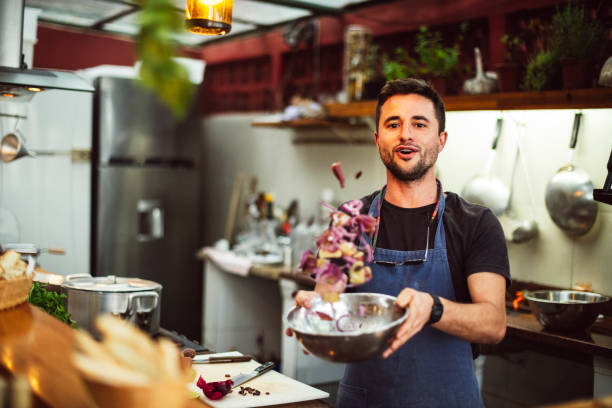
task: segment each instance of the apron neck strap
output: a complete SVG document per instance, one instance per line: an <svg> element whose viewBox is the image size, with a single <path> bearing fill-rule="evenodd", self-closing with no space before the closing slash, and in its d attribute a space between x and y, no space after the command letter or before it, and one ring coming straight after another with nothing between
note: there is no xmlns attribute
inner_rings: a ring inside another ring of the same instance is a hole
<svg viewBox="0 0 612 408"><path fill-rule="evenodd" d="M386 184L380 191L378 195L375 197L375 201L371 204L376 204L374 213L372 210L375 205L371 205L369 212L369 215L375 216L376 220L375 229L372 238L371 236L372 248L372 252L376 248L376 244L378 236L380 224L380 217L382 204L386 191ZM436 179L437 190L437 194L436 205L433 212L428 225L430 226L433 222L438 213L442 199L443 192L440 180Z"/></svg>

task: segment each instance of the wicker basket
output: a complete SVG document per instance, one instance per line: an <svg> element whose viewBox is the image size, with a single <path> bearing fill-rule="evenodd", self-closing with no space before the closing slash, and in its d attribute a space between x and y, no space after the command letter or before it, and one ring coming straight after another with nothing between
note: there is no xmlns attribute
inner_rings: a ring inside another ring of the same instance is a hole
<svg viewBox="0 0 612 408"><path fill-rule="evenodd" d="M26 301L33 281L32 276L24 276L15 279L7 280L0 280L0 310L6 309L20 304Z"/></svg>

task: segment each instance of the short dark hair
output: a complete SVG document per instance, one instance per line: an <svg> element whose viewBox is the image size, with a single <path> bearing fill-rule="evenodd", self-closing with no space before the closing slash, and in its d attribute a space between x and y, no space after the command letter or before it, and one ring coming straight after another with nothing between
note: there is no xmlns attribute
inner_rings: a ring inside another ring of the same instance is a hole
<svg viewBox="0 0 612 408"><path fill-rule="evenodd" d="M436 91L431 84L423 80L414 78L406 78L404 79L397 79L386 83L378 94L378 98L376 110L376 129L378 132L378 128L382 104L383 105L391 96L398 95L418 94L432 101L434 107L437 120L439 125L438 134L445 130L445 109L444 104L440 96Z"/></svg>

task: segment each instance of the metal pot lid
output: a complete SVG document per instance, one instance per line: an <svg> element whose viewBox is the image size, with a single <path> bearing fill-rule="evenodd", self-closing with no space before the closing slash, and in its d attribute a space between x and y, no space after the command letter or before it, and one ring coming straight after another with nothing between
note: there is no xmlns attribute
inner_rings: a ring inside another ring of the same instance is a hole
<svg viewBox="0 0 612 408"><path fill-rule="evenodd" d="M97 277L93 277L89 275L70 276L70 274L62 285L64 287L88 291L105 292L132 292L156 290L161 290L162 286L156 282L137 278L119 277L113 275Z"/></svg>

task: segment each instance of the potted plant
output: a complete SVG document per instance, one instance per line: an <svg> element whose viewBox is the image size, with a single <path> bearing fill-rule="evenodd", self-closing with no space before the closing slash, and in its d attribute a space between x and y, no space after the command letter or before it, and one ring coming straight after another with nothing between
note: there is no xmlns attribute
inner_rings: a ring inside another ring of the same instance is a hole
<svg viewBox="0 0 612 408"><path fill-rule="evenodd" d="M560 60L564 89L586 88L592 86L593 74L592 59L599 56L605 44L603 26L595 19L590 21L586 18L584 4L574 4L570 2L562 9L558 8L552 18L550 30L550 42L551 50L557 54Z"/></svg>
<svg viewBox="0 0 612 408"><path fill-rule="evenodd" d="M387 81L402 78L414 77L418 75L419 69L417 61L408 54L405 49L399 47L394 50L394 56L392 59L388 54L384 54L382 60L382 72L384 77Z"/></svg>
<svg viewBox="0 0 612 408"><path fill-rule="evenodd" d="M504 46L504 62L497 65L496 67L496 71L498 75L498 87L500 92L513 92L518 90L520 80L521 68L519 63L521 54L525 47L524 41L518 36L504 34L501 39L501 41Z"/></svg>
<svg viewBox="0 0 612 408"><path fill-rule="evenodd" d="M419 56L420 68L420 74L428 76L435 89L442 94L447 94L449 90L448 83L448 79L458 72L459 64L459 48L458 44L451 46L445 46L442 41L441 33L436 31L429 31L426 26L422 26L416 36L415 52Z"/></svg>
<svg viewBox="0 0 612 408"><path fill-rule="evenodd" d="M539 91L553 88L559 72L559 58L555 51L543 50L537 53L529 59L523 84L523 89L533 91Z"/></svg>

